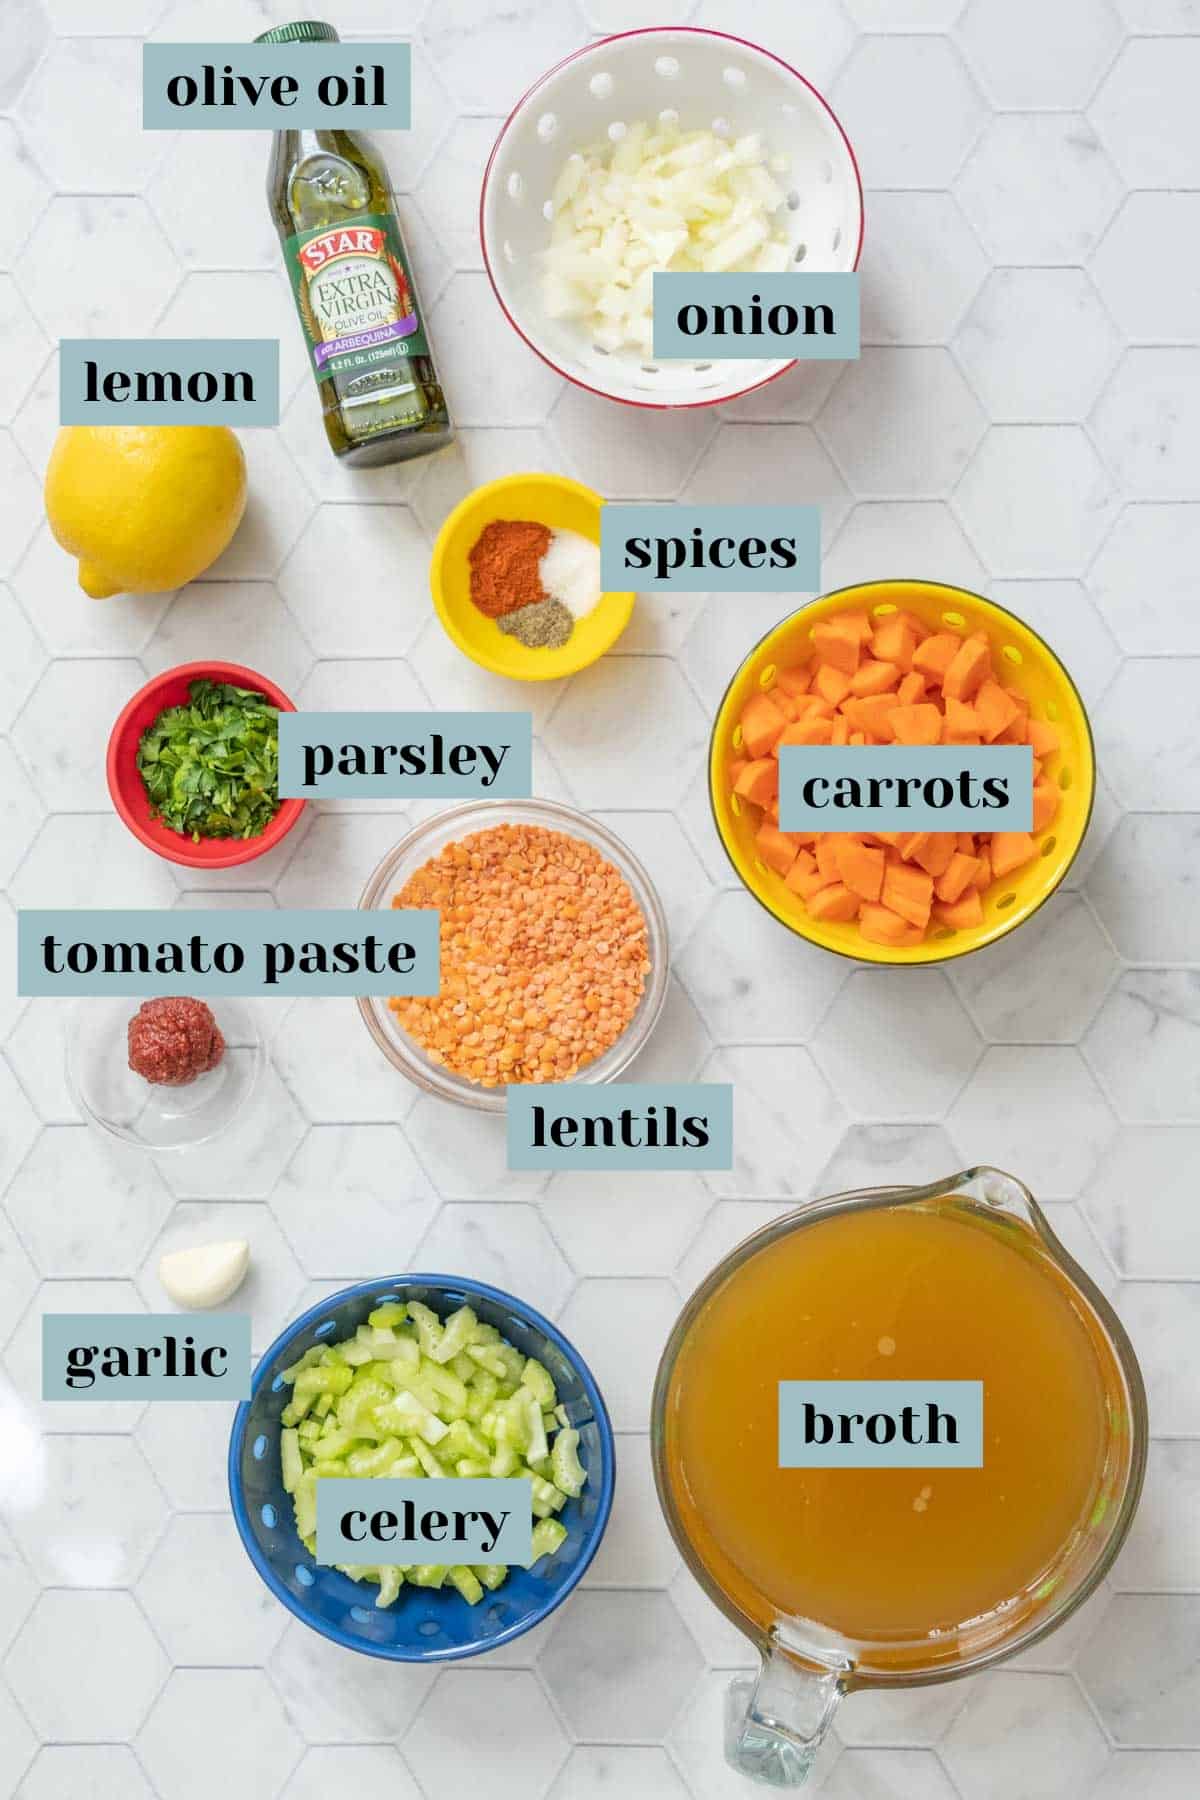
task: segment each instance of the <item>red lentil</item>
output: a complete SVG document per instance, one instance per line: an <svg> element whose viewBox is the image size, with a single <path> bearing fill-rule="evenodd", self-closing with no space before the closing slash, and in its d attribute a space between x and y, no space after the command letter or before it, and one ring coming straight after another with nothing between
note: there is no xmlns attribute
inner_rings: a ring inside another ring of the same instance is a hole
<svg viewBox="0 0 1200 1800"><path fill-rule="evenodd" d="M435 997L394 997L388 1001L400 1025L436 1064L482 1086L567 1080L609 1050L634 1018L650 968L646 921L625 877L590 844L567 834L536 826L505 824L453 841L414 874L391 902L394 907L434 908L441 913L441 993Z"/></svg>

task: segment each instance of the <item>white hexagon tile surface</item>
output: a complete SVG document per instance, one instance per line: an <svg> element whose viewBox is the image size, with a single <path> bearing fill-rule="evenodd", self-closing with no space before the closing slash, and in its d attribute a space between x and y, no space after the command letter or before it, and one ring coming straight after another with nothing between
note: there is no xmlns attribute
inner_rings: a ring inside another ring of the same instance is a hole
<svg viewBox="0 0 1200 1800"><path fill-rule="evenodd" d="M129 1164L88 1135L63 1084L54 1007L0 999L0 1792L29 1800L307 1800L336 1791L443 1800L468 1789L491 1800L684 1800L746 1793L720 1758L722 1691L750 1652L694 1585L656 1514L646 1437L653 1368L682 1297L731 1244L799 1198L854 1185L930 1178L985 1157L1026 1175L1127 1321L1147 1373L1154 1431L1145 1501L1128 1546L1080 1629L981 1679L847 1704L813 1786L848 1800L1171 1800L1200 1792L1200 1248L1194 1174L1200 1149L1200 339L1200 9L1193 0L754 0L328 0L342 33L414 39L414 131L387 139L460 438L436 461L359 475L326 454L261 186L267 141L257 133L170 137L137 129L139 39L246 38L301 9L277 0L8 0L0 19L0 923L8 944L14 905L347 905L405 821L395 808L318 807L275 855L226 876L185 878L141 851L111 814L101 771L107 723L146 673L206 652L259 664L314 706L511 706L510 689L461 660L420 603L432 537L474 483L523 466L563 469L622 499L817 500L823 508L826 584L919 572L989 591L1060 644L1092 711L1105 786L1090 840L1066 890L1023 932L949 972L852 970L794 941L738 890L713 838L698 774L712 710L741 654L789 605L771 595L645 598L618 653L573 682L532 693L540 786L595 811L647 860L671 916L674 978L643 1074L735 1082L738 1155L732 1172L607 1192L598 1175L507 1175L499 1124L397 1089L348 1002L302 1001L269 1009L272 1065L262 1107L235 1154ZM43 1405L37 1398L41 1312L156 1309L161 1248L211 1235L251 1238L256 1345L318 1291L409 1258L460 1264L538 1300L578 1342L607 1392L624 1468L607 1542L583 1586L547 1626L489 1659L436 1672L397 1669L333 1649L291 1622L249 1572L227 1514L224 1407ZM474 217L481 169L499 122L527 83L591 34L687 21L758 37L827 89L859 151L867 189L861 362L803 371L724 411L634 419L561 382L508 331L482 271ZM38 487L54 429L59 335L221 332L281 340L284 417L279 433L247 433L254 496L243 532L203 582L161 599L88 602L42 523ZM328 604L335 558L349 598Z"/></svg>

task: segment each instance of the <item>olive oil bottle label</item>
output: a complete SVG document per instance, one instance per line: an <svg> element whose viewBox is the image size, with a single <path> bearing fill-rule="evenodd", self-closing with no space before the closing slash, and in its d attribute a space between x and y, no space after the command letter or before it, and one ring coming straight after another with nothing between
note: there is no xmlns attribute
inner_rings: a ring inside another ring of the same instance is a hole
<svg viewBox="0 0 1200 1800"><path fill-rule="evenodd" d="M320 382L338 374L356 374L414 356L428 356L429 352L395 222L388 214L363 213L349 223L307 231L289 237L284 251L298 310L308 341L314 374Z"/></svg>

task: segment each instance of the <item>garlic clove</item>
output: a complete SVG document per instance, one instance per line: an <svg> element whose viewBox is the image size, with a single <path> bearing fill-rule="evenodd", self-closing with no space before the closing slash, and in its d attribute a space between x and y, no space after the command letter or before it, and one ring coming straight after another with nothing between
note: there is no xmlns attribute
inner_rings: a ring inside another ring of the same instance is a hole
<svg viewBox="0 0 1200 1800"><path fill-rule="evenodd" d="M250 1248L247 1240L232 1240L163 1254L158 1266L159 1279L169 1298L182 1308L208 1308L220 1305L235 1293L244 1279L249 1266Z"/></svg>

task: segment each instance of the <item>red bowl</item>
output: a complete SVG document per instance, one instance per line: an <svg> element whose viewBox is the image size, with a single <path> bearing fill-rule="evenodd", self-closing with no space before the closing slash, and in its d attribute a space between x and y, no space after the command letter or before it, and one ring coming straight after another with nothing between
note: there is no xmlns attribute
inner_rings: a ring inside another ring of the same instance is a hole
<svg viewBox="0 0 1200 1800"><path fill-rule="evenodd" d="M173 863L201 869L227 868L250 862L277 845L295 824L306 803L303 799L284 799L265 831L250 839L202 839L197 843L152 817L148 795L135 759L143 732L163 711L187 700L191 682L204 677L260 692L280 711L296 711L294 703L272 682L244 666L222 662L197 662L177 666L154 677L131 698L117 719L109 739L106 766L108 788L116 810L128 829L148 848Z"/></svg>

